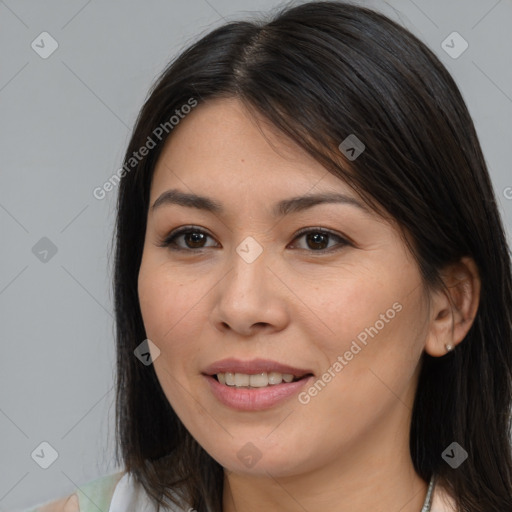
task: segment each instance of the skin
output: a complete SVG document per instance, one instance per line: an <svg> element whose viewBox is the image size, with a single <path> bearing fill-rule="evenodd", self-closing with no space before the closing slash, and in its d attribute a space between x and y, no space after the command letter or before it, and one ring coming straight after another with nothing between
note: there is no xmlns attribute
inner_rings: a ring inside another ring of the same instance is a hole
<svg viewBox="0 0 512 512"><path fill-rule="evenodd" d="M416 263L400 236L397 225L375 214L348 204L324 204L278 219L271 217L270 206L282 199L316 192L339 192L358 200L356 193L262 119L257 124L238 99L218 99L199 105L174 129L155 168L150 194L150 206L164 191L173 188L208 196L223 204L227 212L222 215L177 205L165 205L148 212L146 235L138 282L139 299L147 337L161 350L153 366L165 394L181 421L205 450L225 468L223 510L227 512L327 510L348 512L379 511L419 512L425 498L427 483L415 473L409 451L409 428L422 351L438 357L446 354L445 344L457 345L467 333L478 307L479 281L474 262L466 258L443 273L451 294L426 291ZM211 363L227 357L243 359L266 358L313 371L316 380L350 347L353 340L397 302L403 307L325 387L305 405L294 396L266 411L238 411L218 403L201 372ZM182 236L174 241L185 250L177 251L157 245L174 229L190 224L209 235L202 242ZM318 242L295 234L303 227L328 229L352 242L343 245L334 237ZM235 250L248 235L254 238L264 251L251 263L247 263ZM236 454L250 441L262 457L250 468Z"/></svg>

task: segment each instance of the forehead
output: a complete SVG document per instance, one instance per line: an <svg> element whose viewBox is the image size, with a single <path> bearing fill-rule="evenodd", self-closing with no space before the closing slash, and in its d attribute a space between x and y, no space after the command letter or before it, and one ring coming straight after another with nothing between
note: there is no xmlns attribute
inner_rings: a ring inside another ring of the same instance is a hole
<svg viewBox="0 0 512 512"><path fill-rule="evenodd" d="M327 171L319 162L259 114L251 114L240 100L234 98L213 99L200 104L173 129L160 156L154 171L152 183L152 196L163 189L178 184L204 190L235 189L242 182L255 190L263 188L267 191L282 189L305 193L314 186L321 185L323 190L351 192L350 188L341 180Z"/></svg>

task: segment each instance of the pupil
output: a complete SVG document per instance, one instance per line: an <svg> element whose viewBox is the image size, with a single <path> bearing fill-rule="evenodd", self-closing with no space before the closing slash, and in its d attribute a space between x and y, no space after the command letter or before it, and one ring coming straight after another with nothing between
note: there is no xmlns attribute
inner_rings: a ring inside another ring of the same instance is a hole
<svg viewBox="0 0 512 512"><path fill-rule="evenodd" d="M320 244L324 243L322 241L322 238L325 243L325 237L326 239L327 235L320 233L316 233L308 235L308 239L310 240L313 239L313 244Z"/></svg>
<svg viewBox="0 0 512 512"><path fill-rule="evenodd" d="M192 239L192 244L194 244L200 242L203 237L203 234L199 233L192 233L188 235L190 239L191 237Z"/></svg>

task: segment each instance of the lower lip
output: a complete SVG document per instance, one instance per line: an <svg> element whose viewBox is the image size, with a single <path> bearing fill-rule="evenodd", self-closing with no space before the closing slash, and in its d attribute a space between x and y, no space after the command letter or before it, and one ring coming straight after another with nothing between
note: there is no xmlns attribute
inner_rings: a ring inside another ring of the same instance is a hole
<svg viewBox="0 0 512 512"><path fill-rule="evenodd" d="M214 376L205 375L213 394L222 404L238 410L251 411L265 410L297 394L313 377L312 375L290 383L283 383L260 388L240 388L233 386L228 386L219 382Z"/></svg>

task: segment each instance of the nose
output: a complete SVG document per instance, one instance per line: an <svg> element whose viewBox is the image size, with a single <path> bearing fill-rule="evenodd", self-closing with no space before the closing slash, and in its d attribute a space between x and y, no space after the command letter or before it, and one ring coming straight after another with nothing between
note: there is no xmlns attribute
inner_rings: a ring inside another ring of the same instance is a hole
<svg viewBox="0 0 512 512"><path fill-rule="evenodd" d="M269 332L278 331L284 328L288 321L288 312L286 296L288 290L279 274L278 266L271 259L264 249L253 261L245 256L243 252L233 251L229 262L230 268L216 287L215 305L212 311L212 320L218 329L225 332L231 330L241 336L248 337L256 334L264 330Z"/></svg>

